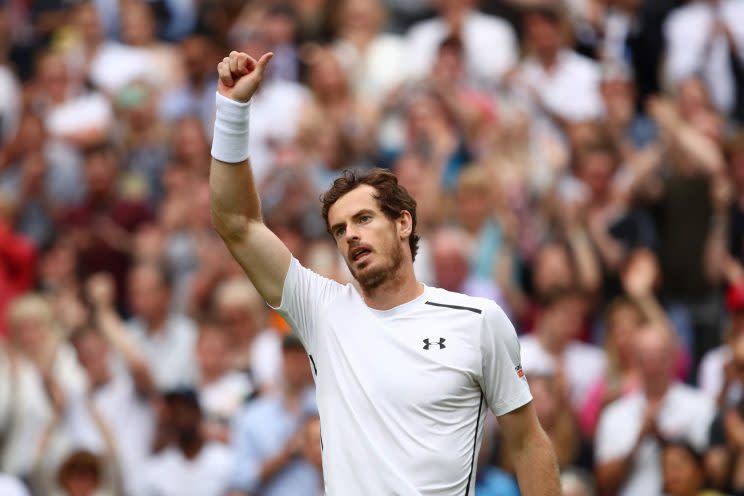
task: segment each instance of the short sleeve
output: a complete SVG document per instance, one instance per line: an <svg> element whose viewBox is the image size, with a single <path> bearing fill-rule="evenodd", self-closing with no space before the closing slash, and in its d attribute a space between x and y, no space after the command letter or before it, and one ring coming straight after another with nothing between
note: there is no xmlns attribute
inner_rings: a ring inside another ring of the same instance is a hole
<svg viewBox="0 0 744 496"><path fill-rule="evenodd" d="M317 274L311 270L302 266L296 258L292 257L283 287L281 304L277 307L272 307L284 317L303 342L307 348L314 336L317 318L321 311L338 295L344 290L345 286Z"/></svg>
<svg viewBox="0 0 744 496"><path fill-rule="evenodd" d="M481 387L490 408L497 417L510 412L528 403L532 398L526 378L521 366L520 345L514 327L505 314L496 304L487 306L484 310L484 319L481 331L482 372Z"/></svg>

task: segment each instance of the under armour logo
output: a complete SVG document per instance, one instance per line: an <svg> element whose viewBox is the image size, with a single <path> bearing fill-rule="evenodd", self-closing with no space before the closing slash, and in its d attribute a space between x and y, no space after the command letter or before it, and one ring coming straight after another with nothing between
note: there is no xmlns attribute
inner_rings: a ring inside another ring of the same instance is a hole
<svg viewBox="0 0 744 496"><path fill-rule="evenodd" d="M439 349L442 349L446 347L444 344L446 340L445 338L439 338L439 342L433 344L438 345L439 345ZM429 338L425 338L427 339L423 339L424 346L423 347L424 350L428 350L431 345Z"/></svg>

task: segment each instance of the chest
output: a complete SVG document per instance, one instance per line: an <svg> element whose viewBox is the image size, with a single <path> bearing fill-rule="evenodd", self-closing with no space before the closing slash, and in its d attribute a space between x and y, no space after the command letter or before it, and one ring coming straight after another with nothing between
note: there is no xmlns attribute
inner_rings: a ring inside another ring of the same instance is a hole
<svg viewBox="0 0 744 496"><path fill-rule="evenodd" d="M348 397L383 405L416 409L426 405L447 408L479 394L478 378L481 370L478 321L471 316L452 312L445 318L438 312L421 312L399 317L381 317L357 307L357 318L352 321L328 318L321 324L325 338L320 341L313 359L319 396L340 392Z"/></svg>

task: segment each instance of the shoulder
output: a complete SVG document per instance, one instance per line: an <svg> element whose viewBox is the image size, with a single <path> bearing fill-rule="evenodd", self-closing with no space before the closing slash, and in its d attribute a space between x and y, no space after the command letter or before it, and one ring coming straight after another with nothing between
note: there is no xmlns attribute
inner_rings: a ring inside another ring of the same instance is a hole
<svg viewBox="0 0 744 496"><path fill-rule="evenodd" d="M204 451L203 456L207 463L219 466L224 464L231 463L233 457L233 453L229 447L223 444L214 442L208 442L203 448Z"/></svg>
<svg viewBox="0 0 744 496"><path fill-rule="evenodd" d="M484 30L482 31L488 30L490 35L508 35L513 34L513 28L508 22L501 18L475 11L469 16L467 21L475 29Z"/></svg>
<svg viewBox="0 0 744 496"><path fill-rule="evenodd" d="M713 400L701 390L682 383L676 383L671 388L669 393L675 409L704 410L706 411L715 407Z"/></svg>
<svg viewBox="0 0 744 496"><path fill-rule="evenodd" d="M566 50L563 54L567 65L570 69L573 72L587 76L595 77L599 78L601 73L599 64L593 60L572 50Z"/></svg>
<svg viewBox="0 0 744 496"><path fill-rule="evenodd" d="M705 6L698 3L693 3L674 9L668 16L665 23L665 27L675 34L679 30L688 28L691 23L695 23L699 21L701 16L704 16L706 11Z"/></svg>
<svg viewBox="0 0 744 496"><path fill-rule="evenodd" d="M411 38L428 37L437 34L445 28L444 23L439 17L436 17L431 19L419 22L413 25L407 32L407 36Z"/></svg>
<svg viewBox="0 0 744 496"><path fill-rule="evenodd" d="M503 312L497 303L487 298L471 296L435 287L429 287L429 292L424 304L445 309L458 310L471 313L480 316L480 319L491 318L496 314Z"/></svg>

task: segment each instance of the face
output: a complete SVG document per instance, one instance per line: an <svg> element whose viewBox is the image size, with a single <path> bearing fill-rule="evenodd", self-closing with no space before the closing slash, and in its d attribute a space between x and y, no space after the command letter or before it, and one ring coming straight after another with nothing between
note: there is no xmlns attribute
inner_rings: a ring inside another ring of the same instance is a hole
<svg viewBox="0 0 744 496"><path fill-rule="evenodd" d="M88 473L86 471L72 473L66 477L62 484L67 495L72 496L93 496L93 495L99 487L99 479L93 474Z"/></svg>
<svg viewBox="0 0 744 496"><path fill-rule="evenodd" d="M309 81L313 91L322 95L329 95L346 93L347 85L346 76L339 62L334 56L328 54L326 55L317 57L316 61L311 65Z"/></svg>
<svg viewBox="0 0 744 496"><path fill-rule="evenodd" d="M533 275L535 289L538 294L543 294L551 289L569 286L574 280L571 262L568 252L562 247L558 245L548 245L540 249L535 259L534 276Z"/></svg>
<svg viewBox="0 0 744 496"><path fill-rule="evenodd" d="M75 26L79 31L86 43L91 44L99 43L103 35L97 11L93 3L81 5L76 11L75 16Z"/></svg>
<svg viewBox="0 0 744 496"><path fill-rule="evenodd" d="M558 301L554 302L550 308L545 309L541 318L544 324L542 327L544 331L549 333L552 339L560 343L565 343L577 337L582 327L585 309L585 304L583 300L577 296L563 297Z"/></svg>
<svg viewBox="0 0 744 496"><path fill-rule="evenodd" d="M140 267L134 269L130 274L128 287L129 297L129 301L135 314L147 320L161 317L167 310L169 302L169 293L161 277L156 270L148 267Z"/></svg>
<svg viewBox="0 0 744 496"><path fill-rule="evenodd" d="M664 450L662 458L664 482L664 487L668 496L679 496L694 495L701 488L702 482L702 473L695 460L691 454L686 450L680 447L668 447Z"/></svg>
<svg viewBox="0 0 744 496"><path fill-rule="evenodd" d="M197 358L200 370L206 374L204 375L218 376L227 371L227 368L230 362L228 357L229 347L228 337L222 329L214 328L205 328L200 332L197 344Z"/></svg>
<svg viewBox="0 0 744 496"><path fill-rule="evenodd" d="M618 308L609 316L608 323L608 339L612 341L620 356L625 359L631 359L634 350L635 340L641 323L640 316L636 310L630 306L623 306Z"/></svg>
<svg viewBox="0 0 744 496"><path fill-rule="evenodd" d="M391 280L398 272L404 261L405 246L412 231L411 215L404 211L397 220L389 220L380 209L374 188L367 185L361 185L343 196L331 206L327 215L331 233L352 275L364 289L375 289L385 282Z"/></svg>
<svg viewBox="0 0 744 496"><path fill-rule="evenodd" d="M175 398L168 402L167 412L169 416L170 424L173 428L177 436L182 440L189 440L198 434L202 418L201 413L198 406L193 404L191 401L181 398Z"/></svg>
<svg viewBox="0 0 744 496"><path fill-rule="evenodd" d="M125 3L121 15L121 23L122 39L128 44L136 46L142 46L147 45L153 41L154 37L154 23L150 9L143 3L136 3Z"/></svg>
<svg viewBox="0 0 744 496"><path fill-rule="evenodd" d="M346 0L342 6L341 19L341 26L346 30L353 32L378 32L382 18L382 8L378 0Z"/></svg>
<svg viewBox="0 0 744 496"><path fill-rule="evenodd" d="M11 330L14 342L22 352L31 355L36 353L44 347L49 337L49 332L44 323L37 319L27 318L13 324Z"/></svg>
<svg viewBox="0 0 744 496"><path fill-rule="evenodd" d="M614 167L614 158L608 153L597 151L593 151L586 154L582 159L580 165L580 178L589 189L594 197L607 195L611 185Z"/></svg>
<svg viewBox="0 0 744 496"><path fill-rule="evenodd" d="M457 212L461 223L471 232L480 228L490 215L492 211L488 195L488 191L484 188L479 189L471 188L465 188L457 192L456 197Z"/></svg>
<svg viewBox="0 0 744 496"><path fill-rule="evenodd" d="M218 320L223 328L237 344L252 340L257 331L256 319L250 307L246 304L226 304L218 304L217 311Z"/></svg>
<svg viewBox="0 0 744 496"><path fill-rule="evenodd" d="M527 37L536 50L541 53L558 50L562 45L562 34L559 26L550 20L540 15L531 14L525 17L525 29Z"/></svg>
<svg viewBox="0 0 744 496"><path fill-rule="evenodd" d="M297 348L283 350L282 359L283 357L283 372L286 383L290 389L298 390L304 388L312 383L312 374L308 358L304 350Z"/></svg>
<svg viewBox="0 0 744 496"><path fill-rule="evenodd" d="M105 342L102 337L94 334L87 334L75 343L75 348L77 356L79 362L93 382L103 382L109 373L107 357L108 350Z"/></svg>
<svg viewBox="0 0 744 496"><path fill-rule="evenodd" d="M469 270L469 264L467 258L463 252L462 246L458 246L458 240L452 239L435 239L432 248L433 267L437 286L453 291L457 291L461 290L464 283L467 278Z"/></svg>
<svg viewBox="0 0 744 496"><path fill-rule="evenodd" d="M664 329L649 327L640 329L637 340L637 355L639 368L642 378L645 382L650 384L671 381L674 373L675 360L671 359L673 348L669 337Z"/></svg>
<svg viewBox="0 0 744 496"><path fill-rule="evenodd" d="M89 194L105 194L112 190L116 181L118 170L112 153L107 151L93 152L86 158L85 165L85 176Z"/></svg>

